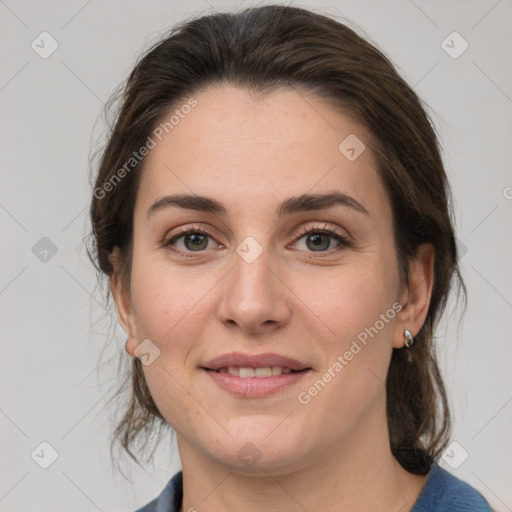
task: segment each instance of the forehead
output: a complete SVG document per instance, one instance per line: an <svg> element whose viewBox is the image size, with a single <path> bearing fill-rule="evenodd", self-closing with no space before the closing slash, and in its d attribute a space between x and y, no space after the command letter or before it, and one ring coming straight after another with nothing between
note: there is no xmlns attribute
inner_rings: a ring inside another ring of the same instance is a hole
<svg viewBox="0 0 512 512"><path fill-rule="evenodd" d="M194 96L196 103L193 108L179 108L187 103L187 98L163 116L162 123L168 122L174 112L173 123L160 124L159 137L152 136L156 145L146 158L140 184L137 205L148 207L150 202L166 193L185 192L230 199L238 208L243 204L247 208L264 208L269 201L309 192L320 193L337 189L370 204L369 210L385 207L386 195L376 169L374 157L368 146L369 136L365 129L349 117L341 114L312 95L292 89L280 89L260 97L234 86L216 85ZM365 144L366 148L356 159L347 159L347 139L358 153Z"/></svg>

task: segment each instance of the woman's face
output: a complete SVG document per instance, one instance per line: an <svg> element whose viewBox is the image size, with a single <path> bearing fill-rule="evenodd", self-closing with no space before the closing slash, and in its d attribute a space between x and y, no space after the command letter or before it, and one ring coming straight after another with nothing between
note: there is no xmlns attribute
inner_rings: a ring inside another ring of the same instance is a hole
<svg viewBox="0 0 512 512"><path fill-rule="evenodd" d="M233 86L215 86L195 96L198 105L184 110L172 129L160 130L145 163L134 212L134 237L130 303L117 301L124 324L131 334L127 349L143 358L145 378L157 407L177 433L182 457L187 453L247 472L266 467L277 472L309 465L339 449L349 453L369 438L387 436L385 409L385 379L393 346L403 346L400 304L404 304L393 238L391 207L369 148L366 130L309 95L285 88L260 99ZM180 205L166 198L179 194L191 197ZM289 372L294 363L279 358L292 358L304 370ZM328 194L338 194L338 201L321 199ZM186 230L208 232L184 235Z"/></svg>

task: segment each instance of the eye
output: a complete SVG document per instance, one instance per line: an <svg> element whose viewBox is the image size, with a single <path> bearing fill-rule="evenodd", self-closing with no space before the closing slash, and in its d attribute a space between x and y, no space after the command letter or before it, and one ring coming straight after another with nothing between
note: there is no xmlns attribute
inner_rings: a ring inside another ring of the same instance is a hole
<svg viewBox="0 0 512 512"><path fill-rule="evenodd" d="M201 252L208 248L209 239L213 240L212 236L206 229L200 228L195 228L183 229L179 228L177 234L165 241L163 245L169 248L172 252L181 253L185 256L187 256L186 252ZM181 239L183 239L183 247L179 247L177 243ZM171 247L178 246L176 250Z"/></svg>
<svg viewBox="0 0 512 512"><path fill-rule="evenodd" d="M351 244L347 237L340 234L334 229L325 224L323 228L316 227L302 228L295 235L299 237L296 243L305 238L305 246L307 251L312 252L322 252L339 251L346 247L350 247ZM337 242L337 246L333 248L331 247L333 238Z"/></svg>

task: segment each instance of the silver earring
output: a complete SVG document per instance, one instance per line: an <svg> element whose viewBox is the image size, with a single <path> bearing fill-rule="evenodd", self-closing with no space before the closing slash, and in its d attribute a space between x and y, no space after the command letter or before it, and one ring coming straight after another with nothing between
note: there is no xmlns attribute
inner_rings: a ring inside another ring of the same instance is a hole
<svg viewBox="0 0 512 512"><path fill-rule="evenodd" d="M414 339L410 330L406 329L404 331L404 335L406 338L405 344L408 349L414 342Z"/></svg>

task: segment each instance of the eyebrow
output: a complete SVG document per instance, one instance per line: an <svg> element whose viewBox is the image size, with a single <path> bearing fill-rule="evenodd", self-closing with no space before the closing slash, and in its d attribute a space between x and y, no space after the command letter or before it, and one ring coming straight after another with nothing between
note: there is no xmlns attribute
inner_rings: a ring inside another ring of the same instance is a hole
<svg viewBox="0 0 512 512"><path fill-rule="evenodd" d="M277 214L279 219L289 215L307 211L322 210L337 206L348 207L362 214L369 215L367 209L358 201L352 197L344 193L338 191L324 194L304 194L299 196L291 197L283 201L279 206L277 210ZM185 194L175 194L162 197L153 203L147 211L147 219L159 211L175 208L180 208L187 209L224 216L227 216L228 213L224 205L215 199L206 196Z"/></svg>

